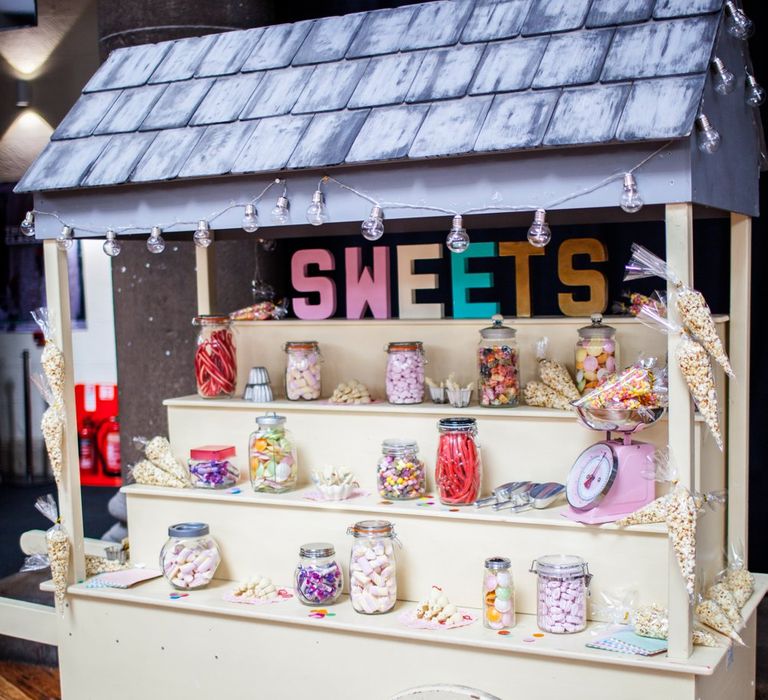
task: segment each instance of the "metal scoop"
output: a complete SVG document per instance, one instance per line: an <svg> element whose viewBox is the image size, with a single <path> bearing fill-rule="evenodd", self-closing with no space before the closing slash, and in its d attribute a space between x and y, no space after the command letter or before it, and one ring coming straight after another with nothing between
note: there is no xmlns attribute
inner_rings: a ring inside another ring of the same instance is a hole
<svg viewBox="0 0 768 700"><path fill-rule="evenodd" d="M474 502L476 507L486 507L490 505L498 506L500 504L508 503L514 495L528 491L534 484L529 481L520 481L516 482L509 482L493 489L491 496L480 499Z"/></svg>
<svg viewBox="0 0 768 700"><path fill-rule="evenodd" d="M565 489L564 485L554 482L534 483L531 488L525 492L518 494L505 503L495 505L494 510L503 510L508 509L514 512L519 512L533 508L538 509L546 508L559 498L563 494Z"/></svg>

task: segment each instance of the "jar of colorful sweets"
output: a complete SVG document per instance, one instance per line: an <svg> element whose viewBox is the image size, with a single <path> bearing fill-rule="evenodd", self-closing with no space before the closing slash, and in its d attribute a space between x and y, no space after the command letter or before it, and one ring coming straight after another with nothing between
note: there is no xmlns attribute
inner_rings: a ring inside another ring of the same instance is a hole
<svg viewBox="0 0 768 700"><path fill-rule="evenodd" d="M228 458L235 456L236 450L234 446L214 445L208 445L191 449L188 464L189 472L192 485L199 488L226 488L236 483L239 476L239 469L231 463Z"/></svg>
<svg viewBox="0 0 768 700"><path fill-rule="evenodd" d="M618 355L618 346L615 339L616 329L602 323L602 317L599 313L591 316L591 325L583 327L578 330L578 340L576 344L575 354L576 386L583 395L597 387L602 380L616 371Z"/></svg>
<svg viewBox="0 0 768 700"><path fill-rule="evenodd" d="M515 596L510 559L501 557L493 557L485 560L483 576L483 623L485 627L496 630L510 628L515 626Z"/></svg>
<svg viewBox="0 0 768 700"><path fill-rule="evenodd" d="M300 547L300 559L295 571L294 580L295 590L300 601L308 606L328 605L337 601L342 592L343 576L341 568L335 559L335 549L332 544L321 542L307 543Z"/></svg>
<svg viewBox="0 0 768 700"><path fill-rule="evenodd" d="M480 448L477 438L477 427L475 418L465 417L440 418L438 425L439 437L435 476L441 503L448 505L471 505L478 497L481 485L482 471Z"/></svg>
<svg viewBox="0 0 768 700"><path fill-rule="evenodd" d="M258 492L281 493L296 487L298 469L296 447L292 436L285 426L286 418L273 412L257 418L257 430L251 435L249 445L250 477L253 489Z"/></svg>
<svg viewBox="0 0 768 700"><path fill-rule="evenodd" d="M383 498L394 500L405 500L417 498L423 496L426 491L426 481L425 466L418 454L418 444L415 440L393 439L387 439L382 442L382 456L379 460L377 468L377 480L379 495Z"/></svg>
<svg viewBox="0 0 768 700"><path fill-rule="evenodd" d="M520 389L519 376L519 353L515 329L503 324L503 317L495 314L492 318L492 325L480 330L481 338L478 349L478 362L479 374L478 391L479 401L482 406L495 407L513 407L518 405Z"/></svg>

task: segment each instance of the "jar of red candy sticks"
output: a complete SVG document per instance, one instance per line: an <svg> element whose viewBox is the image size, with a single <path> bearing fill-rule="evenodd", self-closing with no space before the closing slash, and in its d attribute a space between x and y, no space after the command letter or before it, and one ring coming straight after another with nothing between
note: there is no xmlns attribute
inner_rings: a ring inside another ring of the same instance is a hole
<svg viewBox="0 0 768 700"><path fill-rule="evenodd" d="M480 448L477 438L476 419L467 417L442 418L438 423L439 437L435 477L439 492L440 501L447 505L471 505L478 497L481 485L482 471Z"/></svg>
<svg viewBox="0 0 768 700"><path fill-rule="evenodd" d="M198 395L204 398L229 398L234 394L237 380L237 371L236 348L230 320L227 316L213 315L202 315L194 318L193 325L199 327L195 356L195 370Z"/></svg>
<svg viewBox="0 0 768 700"><path fill-rule="evenodd" d="M503 317L495 314L492 318L493 325L480 330L481 338L478 349L478 365L479 373L478 394L479 402L482 406L495 407L513 407L518 405L520 389L519 380L519 353L515 329L503 324Z"/></svg>

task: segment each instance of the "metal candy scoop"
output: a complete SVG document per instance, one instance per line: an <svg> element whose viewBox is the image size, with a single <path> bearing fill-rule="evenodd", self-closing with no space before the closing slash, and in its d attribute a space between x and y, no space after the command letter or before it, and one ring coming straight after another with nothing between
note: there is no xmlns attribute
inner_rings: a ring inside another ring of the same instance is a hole
<svg viewBox="0 0 768 700"><path fill-rule="evenodd" d="M493 489L491 496L476 500L475 507L485 507L491 505L497 506L500 504L508 503L513 496L528 491L534 484L529 481L520 481L516 482L510 482L501 485Z"/></svg>
<svg viewBox="0 0 768 700"><path fill-rule="evenodd" d="M554 482L547 482L533 484L530 489L511 498L508 502L495 505L494 510L510 509L513 512L519 512L533 508L538 509L542 509L549 506L563 494L565 489L564 485Z"/></svg>

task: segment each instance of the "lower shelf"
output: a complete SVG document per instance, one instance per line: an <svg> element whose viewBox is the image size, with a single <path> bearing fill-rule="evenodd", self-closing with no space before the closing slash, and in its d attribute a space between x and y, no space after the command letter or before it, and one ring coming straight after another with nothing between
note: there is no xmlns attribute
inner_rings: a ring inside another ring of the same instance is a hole
<svg viewBox="0 0 768 700"><path fill-rule="evenodd" d="M308 617L310 609L295 599L270 605L254 606L226 602L221 597L234 586L232 582L216 581L206 589L190 592L187 597L173 599L168 584L160 578L128 589L91 589L79 584L69 587L69 594L73 599L86 598L106 602L150 608L166 608L208 615L265 621L277 624L297 625L321 630L325 628L356 635L369 635L435 644L484 649L496 652L545 656L596 664L705 676L713 674L728 653L728 646L713 648L696 647L691 657L684 661L669 660L666 656L644 657L608 652L587 648L585 644L604 632L605 626L593 622L583 633L568 635L547 634L540 638L533 638L531 634L539 632L534 615L518 615L518 624L507 637L484 628L479 620L466 627L441 631L414 630L398 622L398 613L414 604L402 600L392 613L378 616L364 616L355 612L346 596L328 609L334 616L321 619ZM757 574L755 592L743 610L744 619L749 620L768 589L768 575Z"/></svg>

